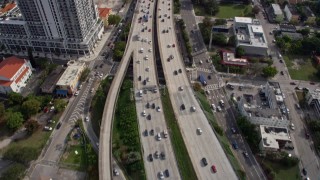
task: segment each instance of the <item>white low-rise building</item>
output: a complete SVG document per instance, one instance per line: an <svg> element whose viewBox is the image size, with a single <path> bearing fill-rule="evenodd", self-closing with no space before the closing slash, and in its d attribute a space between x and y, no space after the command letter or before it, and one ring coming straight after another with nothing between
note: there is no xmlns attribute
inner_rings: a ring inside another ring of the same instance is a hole
<svg viewBox="0 0 320 180"><path fill-rule="evenodd" d="M291 137L289 136L288 129L284 127L282 128L269 126L261 125L259 126L261 138L259 145L259 147L262 152L266 152L266 151L270 152L274 152L279 150L280 149L285 147L286 143L291 142Z"/></svg>
<svg viewBox="0 0 320 180"><path fill-rule="evenodd" d="M0 64L0 93L2 94L6 94L11 92L15 92L20 93L21 91L26 85L29 78L32 74L32 67L29 61L15 57L16 56L11 56L11 57L4 59Z"/></svg>
<svg viewBox="0 0 320 180"><path fill-rule="evenodd" d="M234 20L234 25L233 25L236 38L236 46L238 47L242 47L247 55L266 56L268 55L268 43L265 36L262 25L261 25L259 20L258 19L254 19L247 17L235 17Z"/></svg>
<svg viewBox="0 0 320 180"><path fill-rule="evenodd" d="M306 101L310 107L311 107L315 110L314 111L319 118L320 116L320 92L317 90L313 91L309 91L306 95L305 98L306 96Z"/></svg>

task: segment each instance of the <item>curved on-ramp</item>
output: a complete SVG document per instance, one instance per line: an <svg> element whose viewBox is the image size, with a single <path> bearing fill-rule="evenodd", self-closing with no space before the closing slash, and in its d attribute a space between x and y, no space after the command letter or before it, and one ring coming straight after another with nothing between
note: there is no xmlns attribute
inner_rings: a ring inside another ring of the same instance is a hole
<svg viewBox="0 0 320 180"><path fill-rule="evenodd" d="M114 77L108 93L104 108L103 116L102 116L100 133L99 148L99 180L109 180L113 178L111 176L112 174L111 160L112 152L111 146L112 142L112 128L113 124L112 123L117 99L120 89L122 83L126 73L126 71L129 65L130 59L132 53L132 49L130 45L130 41L132 38L133 27L136 25L133 23L131 25L129 36L124 54L118 68L118 70ZM135 13L132 22L137 18ZM138 2L135 6L138 7Z"/></svg>

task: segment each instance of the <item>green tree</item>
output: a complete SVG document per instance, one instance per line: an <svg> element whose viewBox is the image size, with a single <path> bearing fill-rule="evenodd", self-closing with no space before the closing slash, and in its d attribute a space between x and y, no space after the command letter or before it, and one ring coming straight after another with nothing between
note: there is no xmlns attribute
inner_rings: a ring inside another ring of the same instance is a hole
<svg viewBox="0 0 320 180"><path fill-rule="evenodd" d="M212 16L216 15L219 11L219 6L216 0L208 0L208 3L206 3L205 10L205 11Z"/></svg>
<svg viewBox="0 0 320 180"><path fill-rule="evenodd" d="M263 68L262 72L265 77L274 77L278 72L276 68L277 67L270 66L266 66L268 67Z"/></svg>
<svg viewBox="0 0 320 180"><path fill-rule="evenodd" d="M310 28L306 28L299 30L296 32L300 33L304 36L308 36L310 33Z"/></svg>
<svg viewBox="0 0 320 180"><path fill-rule="evenodd" d="M16 163L12 165L4 172L3 172L1 177L0 180L14 180L23 179L25 170L26 170L26 167L23 165L19 163Z"/></svg>
<svg viewBox="0 0 320 180"><path fill-rule="evenodd" d="M255 125L248 121L245 117L241 116L237 118L237 124L243 135L245 139L246 139L252 150L252 151L257 152L259 151L259 146L260 138L257 130L256 129Z"/></svg>
<svg viewBox="0 0 320 180"><path fill-rule="evenodd" d="M8 101L9 105L18 105L22 104L23 100L23 96L21 94L14 92L10 92L8 96Z"/></svg>
<svg viewBox="0 0 320 180"><path fill-rule="evenodd" d="M10 148L3 154L3 158L7 160L15 161L21 163L25 165L29 165L29 162L37 158L39 153L41 150L42 149L37 149L30 147L22 147L14 146Z"/></svg>
<svg viewBox="0 0 320 180"><path fill-rule="evenodd" d="M229 37L228 44L230 46L236 46L236 37L237 36L233 35Z"/></svg>
<svg viewBox="0 0 320 180"><path fill-rule="evenodd" d="M0 120L4 117L5 113L5 107L3 102L0 102Z"/></svg>
<svg viewBox="0 0 320 180"><path fill-rule="evenodd" d="M213 22L212 22L210 17L206 16L205 17L202 22L204 26L205 27L209 27L210 29L213 25Z"/></svg>
<svg viewBox="0 0 320 180"><path fill-rule="evenodd" d="M118 15L115 15L111 14L110 16L109 14L108 20L108 24L111 25L118 25L120 23L121 19L122 18Z"/></svg>
<svg viewBox="0 0 320 180"><path fill-rule="evenodd" d="M26 119L30 118L31 116L37 114L40 109L41 103L36 99L30 99L28 100L23 102L22 107L21 105L21 110L23 114Z"/></svg>
<svg viewBox="0 0 320 180"><path fill-rule="evenodd" d="M258 14L260 11L260 10L259 6L255 5L252 9L252 13L254 14Z"/></svg>
<svg viewBox="0 0 320 180"><path fill-rule="evenodd" d="M236 57L240 58L245 55L245 50L240 46L236 48Z"/></svg>
<svg viewBox="0 0 320 180"><path fill-rule="evenodd" d="M121 41L116 43L115 44L114 52L113 56L114 60L119 61L121 61L122 58L125 50L126 44L125 42Z"/></svg>
<svg viewBox="0 0 320 180"><path fill-rule="evenodd" d="M17 129L23 125L23 121L24 121L22 114L19 112L7 112L5 116L6 116L6 124L8 128L12 130L16 130Z"/></svg>
<svg viewBox="0 0 320 180"><path fill-rule="evenodd" d="M223 46L227 45L227 37L222 33L213 33L212 36L212 40L213 44L220 45L218 46Z"/></svg>
<svg viewBox="0 0 320 180"><path fill-rule="evenodd" d="M84 82L87 78L90 72L90 69L89 68L85 68L81 74L80 79L78 79L82 82Z"/></svg>
<svg viewBox="0 0 320 180"><path fill-rule="evenodd" d="M214 25L226 25L227 23L226 19L215 19Z"/></svg>
<svg viewBox="0 0 320 180"><path fill-rule="evenodd" d="M55 110L58 112L62 112L65 108L67 106L67 102L65 100L61 99L55 99L53 105L54 103Z"/></svg>
<svg viewBox="0 0 320 180"><path fill-rule="evenodd" d="M37 131L40 126L38 122L36 120L30 119L32 120L28 120L25 125L26 130L29 135L33 134L36 130Z"/></svg>

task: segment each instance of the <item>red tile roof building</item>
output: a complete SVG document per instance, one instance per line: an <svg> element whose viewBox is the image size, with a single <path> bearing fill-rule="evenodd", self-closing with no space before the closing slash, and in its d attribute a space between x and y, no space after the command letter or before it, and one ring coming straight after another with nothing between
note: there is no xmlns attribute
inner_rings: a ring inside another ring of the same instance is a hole
<svg viewBox="0 0 320 180"><path fill-rule="evenodd" d="M16 5L13 1L13 3L7 3L4 8L1 8L0 11L0 15L4 15L3 14L8 12L17 6Z"/></svg>
<svg viewBox="0 0 320 180"><path fill-rule="evenodd" d="M11 56L11 57L4 59L0 64L0 93L5 94L12 92L16 92L19 93L26 85L27 81L32 74L32 67L29 61L15 57L16 56Z"/></svg>
<svg viewBox="0 0 320 180"><path fill-rule="evenodd" d="M99 14L100 19L103 21L105 26L108 26L108 18L112 11L112 9L110 8L98 8Z"/></svg>

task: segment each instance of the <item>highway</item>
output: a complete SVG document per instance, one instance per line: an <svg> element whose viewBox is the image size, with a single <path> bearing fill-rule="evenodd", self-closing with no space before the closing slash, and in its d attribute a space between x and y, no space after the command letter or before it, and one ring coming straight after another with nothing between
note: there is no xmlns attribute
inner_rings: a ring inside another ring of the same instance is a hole
<svg viewBox="0 0 320 180"><path fill-rule="evenodd" d="M160 177L158 173L168 170L170 175L170 179L181 179L171 143L170 138L165 138L163 132L168 131L162 109L162 105L158 83L154 53L155 46L153 42L154 32L154 14L155 2L145 1L145 3L141 3L140 9L145 12L139 11L139 17L145 16L149 16L148 23L142 18L132 23L138 24L133 31L134 36L129 46L134 46L135 48L133 52L134 83L134 87L136 107L139 125L140 137L143 149L143 156L147 178L148 179L155 179ZM166 158L157 157L156 154L156 150L159 154L164 153ZM156 135L160 132L161 140L157 140ZM140 97L139 91L142 89L143 93ZM149 10L147 7L149 2L150 4ZM150 153L153 160L150 160ZM154 134L149 133L153 130ZM145 115L141 114L145 111ZM159 107L161 111L157 110ZM144 86L144 80L146 84ZM140 30L144 29L143 32Z"/></svg>
<svg viewBox="0 0 320 180"><path fill-rule="evenodd" d="M220 144L205 116L198 103L194 95L192 88L189 83L178 47L172 47L177 41L176 35L173 28L174 27L172 18L168 19L168 15L172 17L172 1L159 1L158 6L158 11L157 16L162 18L157 18L157 26L159 46L161 59L167 85L174 111L180 127L189 154L197 175L199 179L238 179ZM214 173L211 168L213 164L216 168L218 173ZM202 158L206 158L208 165L203 164ZM197 133L197 128L201 128L202 134ZM163 29L169 29L169 33L163 33ZM172 55L173 57L170 61L166 60ZM182 108L184 103L185 109ZM195 111L191 108L195 107Z"/></svg>
<svg viewBox="0 0 320 180"><path fill-rule="evenodd" d="M152 42L152 32L148 32L152 27L151 19L149 17L149 23L144 23L144 28L147 27L143 34L148 34L148 40L145 42L137 41L137 36L135 35L142 33L143 22L137 24L139 16L142 16L141 10L146 9L146 4L137 3L136 9L132 21L132 25L129 34L128 41L124 55L120 63L111 85L105 105L101 124L99 152L99 179L111 179L111 154L112 156L111 147L112 121L117 99L121 85L126 73L132 54L133 54L134 63L138 63L136 58L139 58L141 66L134 65L134 71L138 72L146 71L145 69L148 65L150 75L148 85L152 83L153 88L157 83L153 59L153 55L150 51L148 54L148 63L143 63L145 55L141 56L138 52L142 45L145 52L148 52L148 48L154 48L151 46ZM141 136L143 147L143 153L146 166L145 166L148 179L154 179L158 177L158 172L168 169L173 180L174 179L181 179L177 168L170 141L171 140L162 138L161 142L155 142L156 138ZM150 123L140 123L142 121L141 112L143 106L145 106L144 102L154 99L152 103L159 105L161 104L159 90L158 93L152 93L148 92L145 96L142 101L137 102L137 109L139 117L139 128L141 133L146 129L154 128L155 133L163 131L166 127L162 112L157 112L154 110L149 112L152 119ZM152 163L148 161L147 155L151 153L154 154L157 149L160 153L165 151L166 160L154 159ZM137 83L138 76L135 74L135 89L141 88L141 84ZM142 4L145 7L141 7ZM142 120L146 122L146 119Z"/></svg>

